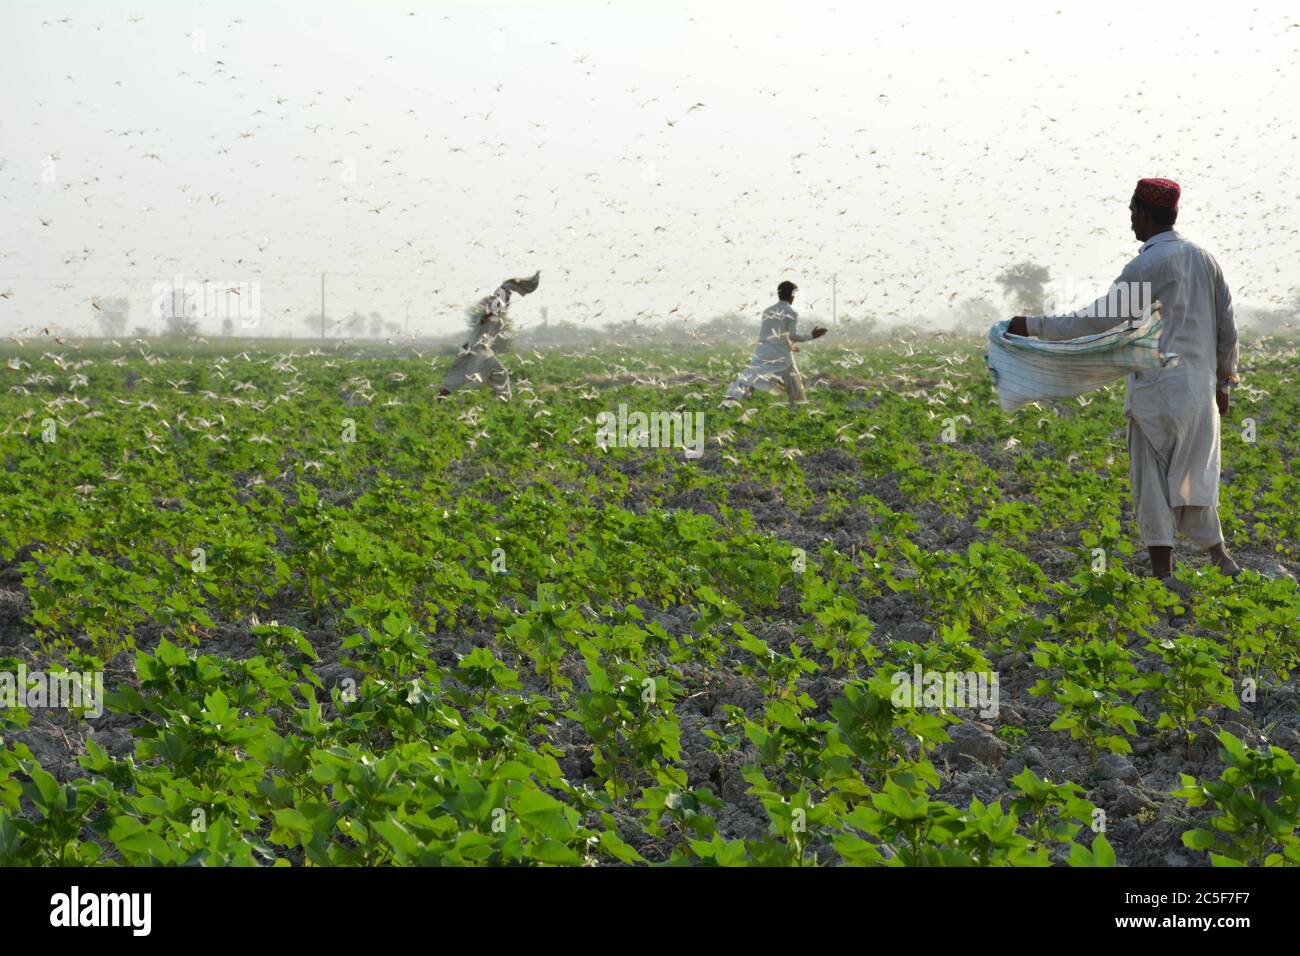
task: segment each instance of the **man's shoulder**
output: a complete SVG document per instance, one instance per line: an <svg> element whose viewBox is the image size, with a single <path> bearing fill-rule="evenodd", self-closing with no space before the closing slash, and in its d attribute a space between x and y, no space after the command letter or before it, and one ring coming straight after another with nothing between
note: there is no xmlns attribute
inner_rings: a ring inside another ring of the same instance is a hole
<svg viewBox="0 0 1300 956"><path fill-rule="evenodd" d="M1207 249L1195 241L1179 235L1176 242L1167 244L1185 253L1191 252L1199 255L1208 268L1213 272L1221 274L1221 269L1214 255Z"/></svg>
<svg viewBox="0 0 1300 956"><path fill-rule="evenodd" d="M1194 250L1212 259L1213 257L1209 250L1191 239L1178 234L1176 241L1170 244L1185 250L1189 249Z"/></svg>
<svg viewBox="0 0 1300 956"><path fill-rule="evenodd" d="M1213 254L1205 247L1189 239L1182 238L1181 241L1184 249L1189 249L1194 250L1199 253L1211 264L1217 268L1217 260Z"/></svg>
<svg viewBox="0 0 1300 956"><path fill-rule="evenodd" d="M1209 251L1196 242L1179 233L1169 232L1156 237L1144 244L1139 253L1139 257L1146 255L1164 256L1177 252L1192 250L1199 252L1208 257L1213 258Z"/></svg>
<svg viewBox="0 0 1300 956"><path fill-rule="evenodd" d="M1214 263L1213 256L1205 249L1191 240L1177 233L1164 234L1144 244L1129 263L1131 268L1140 268L1145 265L1152 265L1173 256L1185 255L1189 252L1197 253Z"/></svg>
<svg viewBox="0 0 1300 956"><path fill-rule="evenodd" d="M1214 256L1206 248L1183 236L1176 234L1170 237L1146 244L1124 269L1122 278L1129 281L1141 281L1154 280L1166 273L1171 263L1196 263L1192 269L1203 268L1216 282L1222 279L1222 270ZM1180 272L1187 266L1174 265Z"/></svg>
<svg viewBox="0 0 1300 956"><path fill-rule="evenodd" d="M791 304L779 299L776 303L768 307L765 311L767 313L778 313L788 315L797 315Z"/></svg>

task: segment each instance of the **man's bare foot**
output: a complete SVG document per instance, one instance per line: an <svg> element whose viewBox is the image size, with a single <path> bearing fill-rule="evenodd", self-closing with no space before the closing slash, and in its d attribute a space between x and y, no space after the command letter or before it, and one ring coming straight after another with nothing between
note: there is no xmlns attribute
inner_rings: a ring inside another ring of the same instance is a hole
<svg viewBox="0 0 1300 956"><path fill-rule="evenodd" d="M1207 550L1208 555L1218 568L1225 576L1235 578L1241 573L1241 568L1227 551L1225 546L1221 543Z"/></svg>

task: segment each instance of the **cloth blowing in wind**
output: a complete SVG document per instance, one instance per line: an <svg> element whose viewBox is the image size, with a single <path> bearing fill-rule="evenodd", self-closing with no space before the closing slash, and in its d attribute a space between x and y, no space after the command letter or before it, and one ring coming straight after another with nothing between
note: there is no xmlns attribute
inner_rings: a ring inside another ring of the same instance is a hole
<svg viewBox="0 0 1300 956"><path fill-rule="evenodd" d="M827 330L821 327L814 328L810 334L797 333L798 314L792 307L797 287L793 282L783 281L778 287L778 302L766 309L762 316L758 345L750 362L728 389L726 400L743 400L757 390L786 395L792 408L807 401L798 369L792 354L799 349L795 343L808 341L825 335Z"/></svg>
<svg viewBox="0 0 1300 956"><path fill-rule="evenodd" d="M443 398L459 388L467 386L474 388L488 385L498 397L507 401L511 398L511 386L508 372L493 351L492 344L508 325L507 312L512 294L527 295L539 288L540 275L538 271L531 277L519 279L507 279L490 295L481 300L475 308L480 315L460 353L450 368L439 389L438 397Z"/></svg>
<svg viewBox="0 0 1300 956"><path fill-rule="evenodd" d="M1105 332L1063 341L1050 341L1008 333L1009 321L996 322L990 330L986 363L997 387L1000 406L1004 412L1013 412L1028 404L1066 400L1103 387L1133 372L1161 367L1175 358L1158 351L1163 325L1159 315L1160 303L1153 303L1140 320L1117 326Z"/></svg>
<svg viewBox="0 0 1300 956"><path fill-rule="evenodd" d="M1106 295L1091 306L1067 315L1014 317L1007 329L1010 334L1037 336L1046 340L1067 340L1102 332L1138 317L1144 300L1160 302L1162 324L1158 351L1172 358L1164 365L1129 373L1125 404L1135 517L1152 562L1152 572L1172 590L1186 598L1187 587L1172 577L1174 533L1179 532L1208 553L1221 572L1234 577L1241 571L1225 547L1218 512L1220 465L1220 417L1228 411L1231 386L1237 382L1238 345L1231 296L1222 271L1212 255L1174 231L1181 189L1172 179L1140 179L1130 203L1131 227L1141 247ZM1131 292L1116 296L1116 286Z"/></svg>

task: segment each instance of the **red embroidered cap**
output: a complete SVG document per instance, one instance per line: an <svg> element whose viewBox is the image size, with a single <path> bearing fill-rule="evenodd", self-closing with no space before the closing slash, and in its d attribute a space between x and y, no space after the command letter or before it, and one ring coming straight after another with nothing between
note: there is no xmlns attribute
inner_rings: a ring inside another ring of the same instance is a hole
<svg viewBox="0 0 1300 956"><path fill-rule="evenodd" d="M1176 209L1180 198L1181 190L1179 184L1169 179L1163 178L1144 178L1139 180L1135 192L1135 198L1154 206Z"/></svg>

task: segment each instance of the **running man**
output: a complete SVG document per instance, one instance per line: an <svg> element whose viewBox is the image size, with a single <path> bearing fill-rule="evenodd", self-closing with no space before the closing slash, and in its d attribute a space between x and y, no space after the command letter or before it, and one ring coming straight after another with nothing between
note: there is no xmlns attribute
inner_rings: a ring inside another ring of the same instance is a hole
<svg viewBox="0 0 1300 956"><path fill-rule="evenodd" d="M750 363L740 374L727 391L726 400L742 400L750 396L754 390L786 395L791 408L807 402L800 374L792 353L799 351L797 344L824 336L827 331L824 327L815 327L810 334L801 334L796 331L798 315L792 307L797 286L788 280L780 283L778 290L779 301L763 312L758 344Z"/></svg>

